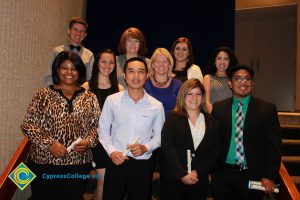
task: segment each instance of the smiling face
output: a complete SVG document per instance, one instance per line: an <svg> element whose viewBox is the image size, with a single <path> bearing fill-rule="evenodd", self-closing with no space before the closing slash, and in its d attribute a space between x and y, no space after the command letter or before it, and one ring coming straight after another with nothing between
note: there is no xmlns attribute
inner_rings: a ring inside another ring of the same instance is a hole
<svg viewBox="0 0 300 200"><path fill-rule="evenodd" d="M251 75L248 71L244 69L240 69L233 74L232 78L229 82L230 87L232 88L233 94L236 98L241 99L251 94L253 87L254 83Z"/></svg>
<svg viewBox="0 0 300 200"><path fill-rule="evenodd" d="M217 69L217 71L224 72L226 72L227 68L228 68L229 64L230 61L229 56L226 52L222 51L220 51L217 55L215 60L215 64Z"/></svg>
<svg viewBox="0 0 300 200"><path fill-rule="evenodd" d="M154 74L161 75L165 75L167 76L170 64L167 58L164 54L157 54L152 65L153 71L154 69Z"/></svg>
<svg viewBox="0 0 300 200"><path fill-rule="evenodd" d="M142 90L147 78L147 74L146 67L144 63L139 61L132 61L127 64L127 67L124 74L124 78L127 84L129 90L138 89L138 90Z"/></svg>
<svg viewBox="0 0 300 200"><path fill-rule="evenodd" d="M102 76L109 77L109 76L112 72L113 71L115 66L115 62L114 55L110 53L102 53L99 59L98 68L99 66L99 72Z"/></svg>
<svg viewBox="0 0 300 200"><path fill-rule="evenodd" d="M58 75L60 82L61 85L77 85L77 81L79 76L77 70L73 64L73 63L68 60L66 60L62 62L57 70Z"/></svg>
<svg viewBox="0 0 300 200"><path fill-rule="evenodd" d="M140 45L140 41L137 39L130 37L126 40L126 46L125 44L126 51L127 53L136 54L138 53Z"/></svg>
<svg viewBox="0 0 300 200"><path fill-rule="evenodd" d="M200 88L198 87L192 89L186 94L185 99L185 108L187 112L194 111L199 111L200 109L201 104L202 100L202 93Z"/></svg>
<svg viewBox="0 0 300 200"><path fill-rule="evenodd" d="M74 23L72 27L68 31L70 42L71 44L76 45L81 45L82 40L83 41L87 34L86 33L86 27L82 24L78 23Z"/></svg>
<svg viewBox="0 0 300 200"><path fill-rule="evenodd" d="M174 49L174 56L177 62L187 61L188 60L189 52L189 48L187 43L183 42L178 42L180 43L177 43Z"/></svg>

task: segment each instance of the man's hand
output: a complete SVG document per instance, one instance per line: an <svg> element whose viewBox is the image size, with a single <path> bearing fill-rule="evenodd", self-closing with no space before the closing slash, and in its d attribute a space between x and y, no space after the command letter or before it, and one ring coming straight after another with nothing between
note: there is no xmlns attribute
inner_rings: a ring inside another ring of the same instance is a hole
<svg viewBox="0 0 300 200"><path fill-rule="evenodd" d="M128 145L127 148L128 150L129 148L132 153L134 157L136 157L142 155L149 150L147 148L145 145L137 144L131 144L133 145Z"/></svg>
<svg viewBox="0 0 300 200"><path fill-rule="evenodd" d="M274 188L275 186L274 182L266 178L262 178L261 181L263 187L265 187L266 191L265 189L265 193L270 193L274 192Z"/></svg>
<svg viewBox="0 0 300 200"><path fill-rule="evenodd" d="M127 159L128 161L128 157L123 155L123 153L121 152L115 151L110 154L111 159L114 164L119 165L123 164Z"/></svg>
<svg viewBox="0 0 300 200"><path fill-rule="evenodd" d="M56 141L51 145L50 150L50 152L53 156L57 158L63 157L68 154L66 147L65 147L60 143Z"/></svg>

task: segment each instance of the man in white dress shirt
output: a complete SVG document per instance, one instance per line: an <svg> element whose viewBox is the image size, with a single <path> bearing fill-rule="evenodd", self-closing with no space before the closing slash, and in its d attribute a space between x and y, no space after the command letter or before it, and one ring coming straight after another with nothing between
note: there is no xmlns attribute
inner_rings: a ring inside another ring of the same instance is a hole
<svg viewBox="0 0 300 200"><path fill-rule="evenodd" d="M159 147L161 143L161 131L164 121L164 110L162 104L151 96L146 93L143 87L148 75L147 65L143 59L135 57L127 60L124 69L124 78L128 86L127 90L108 96L106 100L100 117L98 133L100 141L111 159L111 162L108 164L105 176L103 200L123 200L126 189L129 199L138 200L147 200L151 199L151 183L153 168L152 152Z"/></svg>

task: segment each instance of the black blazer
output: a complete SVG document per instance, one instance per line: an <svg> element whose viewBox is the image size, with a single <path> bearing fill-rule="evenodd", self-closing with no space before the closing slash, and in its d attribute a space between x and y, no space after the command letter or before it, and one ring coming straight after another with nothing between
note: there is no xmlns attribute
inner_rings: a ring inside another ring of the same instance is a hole
<svg viewBox="0 0 300 200"><path fill-rule="evenodd" d="M251 176L256 179L267 178L274 181L278 175L281 159L281 131L276 108L274 104L252 97L251 97L245 118L243 136L244 147L247 165ZM232 124L232 97L216 103L213 106L212 115L220 122L220 130L221 154L218 162L218 166L221 167L225 162L229 148L231 138Z"/></svg>
<svg viewBox="0 0 300 200"><path fill-rule="evenodd" d="M197 149L194 149L194 145L188 120L185 116L179 115L173 112L170 112L166 119L166 120L162 129L161 141L161 145L163 160L161 172L162 176L167 178L171 180L179 180L187 174L187 150L190 149L193 156L192 159L192 170L196 170L199 179L199 183L207 183L208 174L214 167L218 157L220 147L219 142L218 135L219 127L218 123L210 114L204 113L206 127L205 134L202 140Z"/></svg>

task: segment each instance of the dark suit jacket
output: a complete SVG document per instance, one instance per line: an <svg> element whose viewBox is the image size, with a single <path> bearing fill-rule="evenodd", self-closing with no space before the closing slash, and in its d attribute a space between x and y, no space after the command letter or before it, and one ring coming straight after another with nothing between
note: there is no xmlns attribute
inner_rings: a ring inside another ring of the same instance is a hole
<svg viewBox="0 0 300 200"><path fill-rule="evenodd" d="M274 181L278 175L281 159L281 133L277 110L275 105L253 97L251 97L246 115L244 124L243 137L245 154L248 168L251 177L258 180L262 178L267 178ZM220 140L222 148L218 164L220 168L225 162L229 148L232 128L232 98L215 103L213 106L212 115L220 122Z"/></svg>
<svg viewBox="0 0 300 200"><path fill-rule="evenodd" d="M204 113L206 127L205 134L202 141L195 150L188 120L185 116L179 115L173 112L170 112L165 121L162 131L161 142L161 146L163 157L163 161L162 165L161 174L171 180L179 180L187 174L187 151L189 148L194 156L192 159L192 170L196 170L198 175L199 183L203 182L203 184L207 182L208 173L213 169L217 160L220 148L219 143L218 136L219 126L217 122L211 115Z"/></svg>

